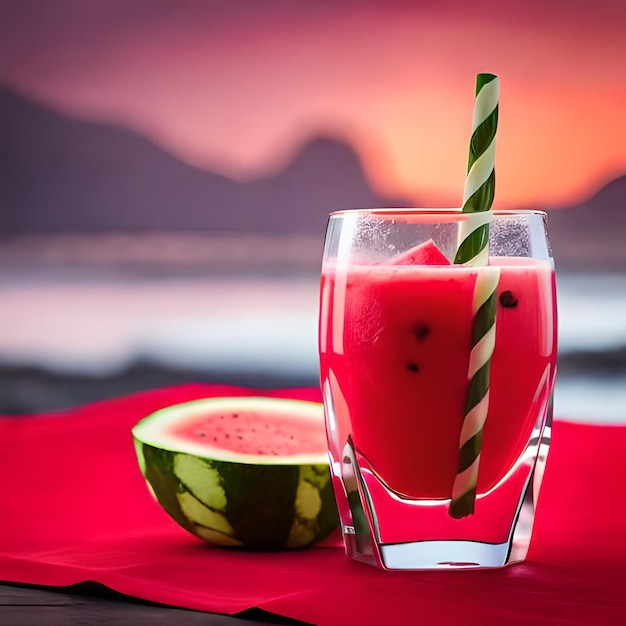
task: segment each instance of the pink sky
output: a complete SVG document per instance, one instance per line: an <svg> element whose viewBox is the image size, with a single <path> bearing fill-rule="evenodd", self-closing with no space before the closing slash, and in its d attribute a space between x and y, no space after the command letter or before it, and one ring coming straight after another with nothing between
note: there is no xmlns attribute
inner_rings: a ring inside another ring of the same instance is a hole
<svg viewBox="0 0 626 626"><path fill-rule="evenodd" d="M258 176L281 166L302 141L320 132L348 139L361 153L370 177L382 193L410 196L423 205L458 205L461 199L471 121L475 73L492 71L501 77L500 122L498 133L496 206L559 206L584 198L610 179L626 172L626 36L626 3L616 0L546 2L530 0L517 7L493 0L380 1L215 0L202 2L154 2L150 0L113 0L85 2L0 1L0 80L62 111L83 118L114 122L136 129L184 160L241 179Z"/></svg>

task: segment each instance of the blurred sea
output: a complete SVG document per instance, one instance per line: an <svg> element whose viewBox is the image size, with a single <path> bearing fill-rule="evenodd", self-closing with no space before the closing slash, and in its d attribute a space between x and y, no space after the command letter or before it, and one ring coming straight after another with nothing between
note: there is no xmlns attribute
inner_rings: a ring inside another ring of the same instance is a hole
<svg viewBox="0 0 626 626"><path fill-rule="evenodd" d="M0 414L18 414L45 411L157 386L193 381L230 383L258 387L317 385L317 303L321 242L316 238L176 235L153 234L149 237L123 235L106 237L53 236L6 241L0 247ZM557 271L559 314L559 368L554 415L571 420L607 423L626 422L626 274L588 274Z"/></svg>

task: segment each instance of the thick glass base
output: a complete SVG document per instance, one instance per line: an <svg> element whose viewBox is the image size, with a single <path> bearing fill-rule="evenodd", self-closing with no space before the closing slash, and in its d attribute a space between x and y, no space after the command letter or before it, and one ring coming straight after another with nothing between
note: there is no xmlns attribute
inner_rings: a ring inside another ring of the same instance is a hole
<svg viewBox="0 0 626 626"><path fill-rule="evenodd" d="M500 544L491 544L469 541L426 541L411 543L379 546L383 564L386 569L400 570L407 569L467 568L484 567L500 567L511 562L511 547L507 542ZM518 560L522 560L526 555L518 555Z"/></svg>
<svg viewBox="0 0 626 626"><path fill-rule="evenodd" d="M352 528L348 527L345 531L345 545L348 556L358 561L389 570L454 569L495 568L523 561L528 551L530 537L518 537L515 542L506 542L499 544L490 544L477 541L445 540L420 541L396 544L370 545L364 550L358 545Z"/></svg>

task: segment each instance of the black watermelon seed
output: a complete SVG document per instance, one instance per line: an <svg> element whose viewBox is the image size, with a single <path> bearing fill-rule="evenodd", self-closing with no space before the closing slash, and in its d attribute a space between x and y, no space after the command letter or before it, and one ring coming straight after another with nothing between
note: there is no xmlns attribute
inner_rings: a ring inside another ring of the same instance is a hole
<svg viewBox="0 0 626 626"><path fill-rule="evenodd" d="M417 339L422 340L426 338L430 332L430 328L427 324L421 323L416 323L413 327L413 331L414 335Z"/></svg>
<svg viewBox="0 0 626 626"><path fill-rule="evenodd" d="M417 373L419 370L419 366L415 363L411 362L407 364L407 370L413 373Z"/></svg>
<svg viewBox="0 0 626 626"><path fill-rule="evenodd" d="M506 291L502 292L499 299L502 306L508 308L516 308L518 304L518 300L512 291Z"/></svg>

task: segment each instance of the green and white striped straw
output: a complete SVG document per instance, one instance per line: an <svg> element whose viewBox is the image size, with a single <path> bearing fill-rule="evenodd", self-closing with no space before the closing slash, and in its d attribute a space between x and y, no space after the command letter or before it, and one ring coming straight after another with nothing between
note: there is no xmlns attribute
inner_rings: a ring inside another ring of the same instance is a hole
<svg viewBox="0 0 626 626"><path fill-rule="evenodd" d="M495 345L495 331L497 292L500 270L496 267L486 267L477 273L473 303L472 347L468 372L469 386L459 444L459 460L449 510L450 516L458 519L473 514L484 426L489 406L490 372L491 359ZM460 224L459 244L454 263L473 266L488 266L489 223L492 219L491 206L493 202L495 186L495 141L498 118L499 78L492 74L478 74L476 81L476 98L474 110L468 169L463 200L463 212L468 214L466 220Z"/></svg>

